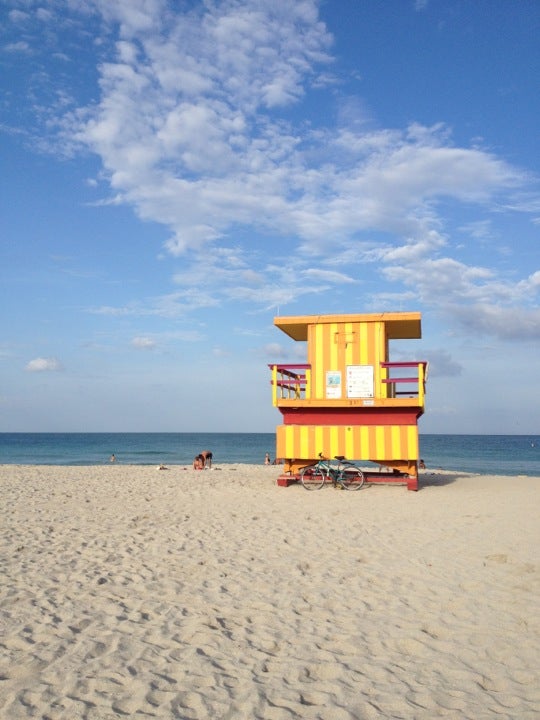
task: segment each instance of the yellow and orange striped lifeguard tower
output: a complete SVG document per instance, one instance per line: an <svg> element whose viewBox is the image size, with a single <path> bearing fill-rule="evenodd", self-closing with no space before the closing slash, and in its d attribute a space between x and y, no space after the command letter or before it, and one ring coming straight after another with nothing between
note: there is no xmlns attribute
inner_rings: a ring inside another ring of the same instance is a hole
<svg viewBox="0 0 540 720"><path fill-rule="evenodd" d="M421 317L419 312L397 312L391 313L276 317L273 323L295 341L307 341L307 364L271 364L273 403L283 415L283 424L277 427L276 455L285 462L285 473L277 482L282 485L290 484L299 468L319 460L319 453L328 458L342 455L351 460L374 462L389 471L369 473L368 482L405 482L410 490L418 490L418 463L419 459L418 420L423 413L427 365L425 361L391 362L389 356L390 340L421 339Z"/></svg>

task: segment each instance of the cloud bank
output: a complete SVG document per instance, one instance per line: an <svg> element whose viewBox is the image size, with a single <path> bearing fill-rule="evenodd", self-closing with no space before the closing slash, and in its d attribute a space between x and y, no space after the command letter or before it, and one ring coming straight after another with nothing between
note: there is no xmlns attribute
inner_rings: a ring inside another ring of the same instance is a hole
<svg viewBox="0 0 540 720"><path fill-rule="evenodd" d="M77 18L92 17L102 49L97 66L96 100L59 112L57 119L65 145L98 155L103 169L98 179L107 192L103 201L130 205L141 219L160 223L171 231L164 249L171 259L182 258L184 270L174 275L179 291L121 308L100 308L99 313L177 316L225 303L248 302L259 308L283 307L350 285L358 307L394 308L403 301L428 308L465 332L524 339L539 338L538 269L532 266L530 276L510 276L478 257L479 243L489 243L489 218L500 213L539 213L536 178L485 148L455 146L450 128L441 123L429 128L415 122L404 128L383 128L344 120L332 127L320 126L308 103L339 100L339 78L334 74L333 38L320 18L316 0L285 1L231 0L190 4L185 11L165 0L97 0L85 2L57 0L39 20L52 25L64 11ZM473 207L476 217L461 223L459 243L448 211L466 218ZM22 3L13 22L24 23L32 3Z"/></svg>

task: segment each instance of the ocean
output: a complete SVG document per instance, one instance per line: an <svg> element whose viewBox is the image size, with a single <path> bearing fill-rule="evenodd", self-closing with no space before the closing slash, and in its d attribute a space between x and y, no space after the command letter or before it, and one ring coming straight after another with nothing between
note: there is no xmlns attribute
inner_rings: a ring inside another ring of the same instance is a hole
<svg viewBox="0 0 540 720"><path fill-rule="evenodd" d="M190 465L195 455L202 450L211 449L216 463L239 463L262 464L266 452L275 457L275 433L0 433L0 464L51 465L93 465L108 464L111 454L115 454L118 463L144 465ZM420 434L420 453L428 469L452 470L485 474L540 476L540 436L517 435L438 435Z"/></svg>

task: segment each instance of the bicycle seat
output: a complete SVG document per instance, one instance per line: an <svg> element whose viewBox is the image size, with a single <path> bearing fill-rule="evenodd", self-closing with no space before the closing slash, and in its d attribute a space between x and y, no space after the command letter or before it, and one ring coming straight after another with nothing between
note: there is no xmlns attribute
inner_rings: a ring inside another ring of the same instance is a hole
<svg viewBox="0 0 540 720"><path fill-rule="evenodd" d="M335 459L341 462L342 461L345 459L345 456L335 456Z"/></svg>

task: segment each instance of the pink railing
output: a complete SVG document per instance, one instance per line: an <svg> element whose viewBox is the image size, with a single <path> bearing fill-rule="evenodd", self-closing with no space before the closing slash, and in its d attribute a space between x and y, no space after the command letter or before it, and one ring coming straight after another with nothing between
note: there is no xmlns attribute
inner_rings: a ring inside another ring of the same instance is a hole
<svg viewBox="0 0 540 720"><path fill-rule="evenodd" d="M412 361L410 362L381 362L380 366L388 371L389 377L382 379L382 383L389 386L389 397L408 396L413 397L417 395L422 405L423 404L425 392L425 385L427 378L428 363L425 361ZM401 376L396 376L392 371L398 371ZM408 367L411 371L404 375ZM412 383L413 387L409 387Z"/></svg>
<svg viewBox="0 0 540 720"><path fill-rule="evenodd" d="M278 399L305 399L309 397L310 370L311 366L308 364L270 364L269 367L272 371L273 400L275 405Z"/></svg>
<svg viewBox="0 0 540 720"><path fill-rule="evenodd" d="M409 362L381 362L380 365L387 377L382 378L381 383L388 387L387 397L394 398L401 396L418 397L421 405L424 403L425 387L428 365L427 361L413 361ZM278 400L306 400L311 398L311 365L307 364L269 364L272 374L272 385L273 405L277 404Z"/></svg>

